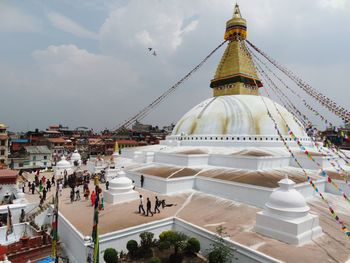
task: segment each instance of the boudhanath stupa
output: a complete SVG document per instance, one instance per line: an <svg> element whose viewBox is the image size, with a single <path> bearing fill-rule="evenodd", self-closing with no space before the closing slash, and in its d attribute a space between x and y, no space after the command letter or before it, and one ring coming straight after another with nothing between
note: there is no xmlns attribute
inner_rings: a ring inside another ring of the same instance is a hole
<svg viewBox="0 0 350 263"><path fill-rule="evenodd" d="M125 252L127 242L132 239L139 241L140 232L148 231L154 233L155 239L162 232L168 230L180 231L189 236L197 238L201 244L201 254L207 255L208 251L217 240L217 227L222 226L226 233L224 242L233 255L230 262L349 262L350 258L350 201L347 197L350 193L347 178L349 170L344 157L340 158L338 154L309 137L303 121L286 107L261 94L262 89L268 89L247 44L247 24L236 3L232 18L227 21L224 38L227 45L210 85L214 95L192 108L179 119L172 132L160 144L122 149L120 154L117 144L110 163L98 157L87 164L91 174L107 169L107 178L110 182L109 189L101 183L104 200L104 209L99 212L98 224L99 258L103 263L103 251L110 247ZM73 263L88 262L92 255L93 242L91 236L95 212L88 200L69 203L69 189L63 189L58 215L58 235L63 254ZM169 205L151 217L138 213L139 202L138 195L151 199L153 206L156 197ZM63 157L56 174L73 166ZM141 186L141 175L145 179Z"/></svg>

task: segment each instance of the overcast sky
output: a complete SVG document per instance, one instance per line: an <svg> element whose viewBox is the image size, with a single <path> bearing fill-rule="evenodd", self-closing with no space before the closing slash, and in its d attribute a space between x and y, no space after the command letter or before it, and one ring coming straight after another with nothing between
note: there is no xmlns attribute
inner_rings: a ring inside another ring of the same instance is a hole
<svg viewBox="0 0 350 263"><path fill-rule="evenodd" d="M115 127L120 122L136 113L184 75L222 41L226 22L232 15L234 0L118 0L114 1L90 0L58 0L54 1L36 0L1 0L0 6L0 121L10 126L10 130L18 131L37 128L44 129L49 125L59 123L70 127L87 126L98 130ZM346 0L239 0L242 15L248 20L248 39L304 78L316 88L347 108L350 108L349 92L350 52L350 1ZM148 117L143 121L154 124L163 125L175 122L188 110L211 95L209 84L224 49L221 49L186 83ZM148 52L147 47L153 47L159 55L155 57Z"/></svg>

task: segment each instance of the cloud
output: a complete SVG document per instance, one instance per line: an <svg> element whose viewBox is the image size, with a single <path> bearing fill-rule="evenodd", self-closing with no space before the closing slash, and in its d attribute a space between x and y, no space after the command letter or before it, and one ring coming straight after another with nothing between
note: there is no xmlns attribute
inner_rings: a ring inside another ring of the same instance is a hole
<svg viewBox="0 0 350 263"><path fill-rule="evenodd" d="M85 28L69 18L60 14L55 12L52 12L47 15L48 18L55 27L66 32L74 35L78 37L92 39L98 39L98 34Z"/></svg>
<svg viewBox="0 0 350 263"><path fill-rule="evenodd" d="M179 48L187 34L197 29L198 21L195 20L184 26L187 19L195 14L195 10L189 11L186 4L182 1L178 1L172 0L168 1L148 0L131 0L124 6L113 9L104 23L100 30L102 47L113 52L116 50L142 47L147 47L151 45L157 50L165 55L174 53Z"/></svg>
<svg viewBox="0 0 350 263"><path fill-rule="evenodd" d="M71 127L84 126L95 127L113 127L120 121L131 113L138 111L129 106L135 103L142 103L137 95L132 102L124 98L134 94L141 93L143 86L138 75L128 63L117 59L89 52L69 43L68 45L50 46L45 49L34 51L32 55L35 62L30 69L11 68L7 66L1 67L7 70L0 70L1 83L6 86L2 91L0 102L2 109L12 109L7 112L5 121L14 129L19 129L28 123L28 128L33 129L37 127L44 128L53 123L65 123ZM21 107L13 107L14 103Z"/></svg>
<svg viewBox="0 0 350 263"><path fill-rule="evenodd" d="M30 15L26 14L19 9L15 7L0 2L0 32L36 32L40 31L41 28L39 23L37 19L34 17Z"/></svg>
<svg viewBox="0 0 350 263"><path fill-rule="evenodd" d="M321 7L327 8L338 9L345 9L346 5L348 4L348 0L320 0L320 3Z"/></svg>

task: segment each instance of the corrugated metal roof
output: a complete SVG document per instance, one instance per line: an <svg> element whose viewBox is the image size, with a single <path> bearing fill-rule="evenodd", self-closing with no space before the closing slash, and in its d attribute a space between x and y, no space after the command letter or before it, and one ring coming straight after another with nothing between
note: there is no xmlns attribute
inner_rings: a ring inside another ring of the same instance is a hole
<svg viewBox="0 0 350 263"><path fill-rule="evenodd" d="M14 143L26 143L30 141L27 139L11 139L11 142Z"/></svg>
<svg viewBox="0 0 350 263"><path fill-rule="evenodd" d="M31 154L51 154L51 152L47 146L25 146L26 151Z"/></svg>

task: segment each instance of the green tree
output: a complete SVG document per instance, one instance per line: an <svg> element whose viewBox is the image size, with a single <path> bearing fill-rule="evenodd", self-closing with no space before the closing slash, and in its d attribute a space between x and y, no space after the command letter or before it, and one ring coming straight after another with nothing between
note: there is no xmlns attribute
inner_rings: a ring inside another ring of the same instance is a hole
<svg viewBox="0 0 350 263"><path fill-rule="evenodd" d="M186 242L188 238L186 235L180 232L174 231L168 230L170 231L166 231L162 232L159 236L160 240L160 242L167 242L173 246L174 248L174 254L178 254L179 251L184 249L186 246Z"/></svg>
<svg viewBox="0 0 350 263"><path fill-rule="evenodd" d="M118 252L113 248L107 248L104 252L104 253L103 257L106 263L117 263L118 261Z"/></svg>
<svg viewBox="0 0 350 263"><path fill-rule="evenodd" d="M219 226L216 228L216 232L218 236L216 242L211 245L211 248L209 253L208 256L209 263L226 263L231 262L231 259L234 258L231 248L226 245L224 238L227 237L227 232L226 234L225 229L223 226Z"/></svg>
<svg viewBox="0 0 350 263"><path fill-rule="evenodd" d="M192 254L198 253L200 250L200 242L195 238L193 237L188 240L187 239L187 243L186 247L187 253Z"/></svg>
<svg viewBox="0 0 350 263"><path fill-rule="evenodd" d="M140 256L147 257L151 257L153 254L151 247L152 247L155 241L153 240L154 234L150 232L144 232L139 235L141 240L140 243L140 251L139 249Z"/></svg>
<svg viewBox="0 0 350 263"><path fill-rule="evenodd" d="M128 241L126 246L130 256L133 257L136 255L138 247L138 245L137 241L133 240L130 240Z"/></svg>

